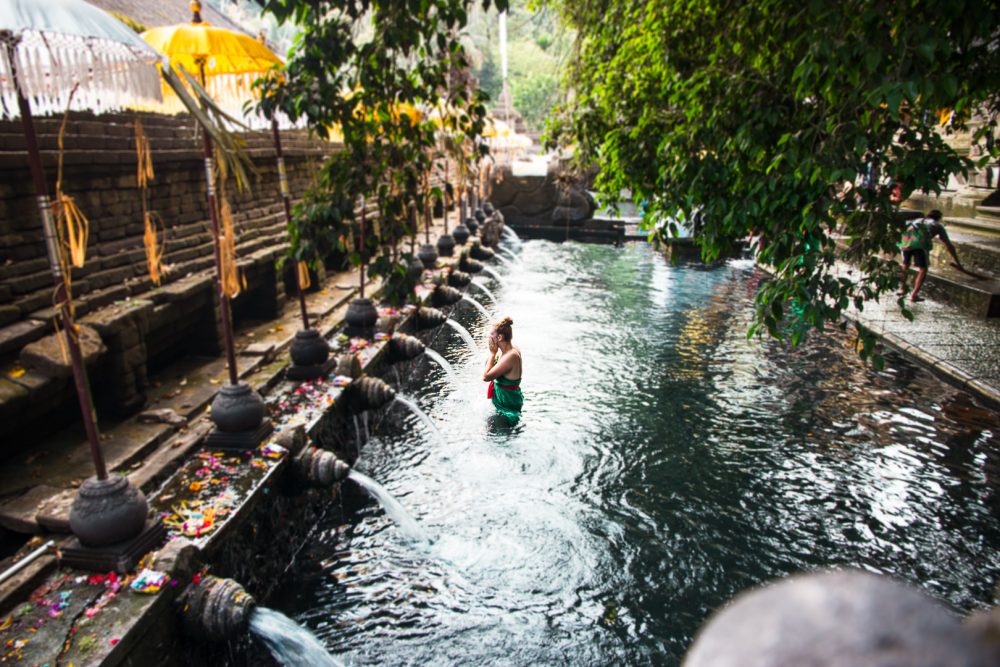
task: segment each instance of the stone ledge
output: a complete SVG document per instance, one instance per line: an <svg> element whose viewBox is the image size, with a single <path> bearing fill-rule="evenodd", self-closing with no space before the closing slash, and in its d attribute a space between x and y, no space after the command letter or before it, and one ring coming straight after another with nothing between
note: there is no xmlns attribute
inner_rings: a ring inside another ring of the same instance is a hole
<svg viewBox="0 0 1000 667"><path fill-rule="evenodd" d="M1000 409L1000 389L974 378L970 374L910 343L898 336L885 330L884 326L867 322L850 312L843 315L849 320L859 323L874 333L886 344L932 372L947 383L970 392L982 400L993 409Z"/></svg>
<svg viewBox="0 0 1000 667"><path fill-rule="evenodd" d="M48 322L34 319L29 319L4 327L0 331L0 356L21 348L44 337L49 327Z"/></svg>
<svg viewBox="0 0 1000 667"><path fill-rule="evenodd" d="M39 507L47 501L61 493L60 489L45 485L40 485L30 489L22 495L7 501L0 505L0 525L14 532L31 534L38 532L40 526L36 519Z"/></svg>
<svg viewBox="0 0 1000 667"><path fill-rule="evenodd" d="M19 357L22 364L36 369L43 374L53 378L68 378L73 374L65 342L59 339L66 334L61 331L29 344L22 348ZM89 367L95 364L107 351L97 331L88 325L79 325L79 344L84 364Z"/></svg>

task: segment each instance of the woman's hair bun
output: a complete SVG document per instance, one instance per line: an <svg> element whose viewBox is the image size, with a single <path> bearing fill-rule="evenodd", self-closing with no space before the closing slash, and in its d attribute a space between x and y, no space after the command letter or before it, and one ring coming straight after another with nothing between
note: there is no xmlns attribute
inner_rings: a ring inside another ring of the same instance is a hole
<svg viewBox="0 0 1000 667"><path fill-rule="evenodd" d="M502 320L493 325L493 329L503 340L510 341L512 336L512 327L513 321L509 316L502 319Z"/></svg>

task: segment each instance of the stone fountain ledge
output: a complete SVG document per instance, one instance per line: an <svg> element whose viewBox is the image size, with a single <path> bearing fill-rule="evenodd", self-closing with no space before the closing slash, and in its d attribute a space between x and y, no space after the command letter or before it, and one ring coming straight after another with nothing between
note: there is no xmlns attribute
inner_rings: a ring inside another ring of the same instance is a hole
<svg viewBox="0 0 1000 667"><path fill-rule="evenodd" d="M844 314L847 318L864 326L878 336L885 344L930 370L943 380L974 395L993 409L1000 409L1000 320L973 317L951 306L930 299L910 305L916 317L912 322L903 317L894 297L887 297L885 301L867 303L862 312L853 308Z"/></svg>
<svg viewBox="0 0 1000 667"><path fill-rule="evenodd" d="M220 455L203 451L191 456L212 428L204 411L225 376L224 360L217 359L186 369L176 382L158 388L150 411L106 430L109 468L128 477L149 496L151 507L172 522L172 540L153 557L153 566L170 572L168 582L156 595L145 595L121 589L122 578L95 577L87 573L56 569L55 557L45 556L0 588L0 642L5 648L2 654L33 664L117 664L132 661L129 655L138 646L153 647L182 640L171 624L158 621L204 561L211 559L248 566L247 542L255 539L256 524L274 520L274 505L291 504L312 520L270 527L295 534L309 529L330 501L330 492L307 493L298 501L288 501L283 493L271 493L278 485L287 485L292 458L309 442L306 434L329 430L342 388L326 383L319 391L313 383L298 384L282 381L287 363L284 353L299 326L294 305L290 303L281 319L240 331L239 370L242 377L273 402L308 386L320 408L279 422L269 445L280 445L267 455L262 451ZM21 521L20 527L68 532L68 508L75 492L74 475L82 468L74 463L72 472L64 470L44 479L16 502L0 507L0 522ZM307 296L308 308L324 338L330 338L342 324L347 303L357 290L341 286L357 283L357 271L331 277L328 288ZM177 508L183 514L187 501L212 499L213 485L225 490L224 507L211 529L187 539L179 535ZM370 344L357 354L359 372L379 364L386 344L384 340ZM434 286L431 282L417 289L418 299L426 302ZM411 313L397 314L398 328L404 328ZM269 535L261 538L291 548L294 542L275 539ZM456 264L458 256L438 262L439 269ZM233 554L230 545L243 543L244 553ZM377 296L382 286L372 281L368 290ZM159 637L155 642L142 639L150 632ZM293 550L279 563L283 566L295 555Z"/></svg>

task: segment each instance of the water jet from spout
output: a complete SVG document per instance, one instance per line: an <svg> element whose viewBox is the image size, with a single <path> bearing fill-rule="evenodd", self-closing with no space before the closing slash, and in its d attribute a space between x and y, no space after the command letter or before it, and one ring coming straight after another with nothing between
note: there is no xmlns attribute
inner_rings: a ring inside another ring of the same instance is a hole
<svg viewBox="0 0 1000 667"><path fill-rule="evenodd" d="M456 373L453 367L445 358L435 351L427 347L425 354L434 361L447 373L449 380L453 387L457 386L458 380Z"/></svg>
<svg viewBox="0 0 1000 667"><path fill-rule="evenodd" d="M479 349L472 336L463 326L454 320L449 318L445 323L458 332L474 355L479 353Z"/></svg>
<svg viewBox="0 0 1000 667"><path fill-rule="evenodd" d="M374 480L367 476L352 469L348 478L353 480L368 492L371 496L377 500L387 514L397 525L405 538L414 542L431 543L430 539L412 516L406 510L387 490ZM304 665L311 663L300 663Z"/></svg>
<svg viewBox="0 0 1000 667"><path fill-rule="evenodd" d="M491 276L495 280L502 286L506 286L505 280L498 274L489 267L483 267L483 272Z"/></svg>
<svg viewBox="0 0 1000 667"><path fill-rule="evenodd" d="M491 290L490 290L484 285L479 281L475 279L470 283L478 288L492 300L495 306L498 306L499 304L498 300Z"/></svg>
<svg viewBox="0 0 1000 667"><path fill-rule="evenodd" d="M463 301L465 301L471 304L488 320L490 319L490 314L482 304L467 295L463 295L461 299Z"/></svg>
<svg viewBox="0 0 1000 667"><path fill-rule="evenodd" d="M341 667L342 663L334 659L319 642L314 635L283 614L271 609L258 607L252 613L249 625L250 632L266 645L277 662L286 667L296 667L307 664L311 667Z"/></svg>

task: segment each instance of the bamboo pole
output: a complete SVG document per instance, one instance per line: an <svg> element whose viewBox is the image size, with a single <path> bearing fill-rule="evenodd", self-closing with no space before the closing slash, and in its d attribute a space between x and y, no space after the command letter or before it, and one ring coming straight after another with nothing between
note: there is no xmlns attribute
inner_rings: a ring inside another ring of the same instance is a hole
<svg viewBox="0 0 1000 667"><path fill-rule="evenodd" d="M231 317L230 299L225 293L223 286L223 274L218 216L216 204L213 172L212 141L207 131L201 127L207 191L207 199L213 235L213 247L216 270L214 281L220 300L220 313L222 322L225 354L227 361L229 380L231 385L236 386L238 382L238 374L236 364ZM206 85L204 62L199 64L202 87Z"/></svg>
<svg viewBox="0 0 1000 667"><path fill-rule="evenodd" d="M36 195L37 204L40 212L50 267L55 287L55 299L58 305L71 362L72 372L84 426L97 478L104 481L108 477L106 465L99 441L96 414L94 410L86 369L76 335L76 328L70 306L71 295L67 291L61 263L57 235L52 215L53 211L38 147L30 105L17 83L18 77L13 43L7 42L6 53L17 97L27 147L29 167Z"/></svg>
<svg viewBox="0 0 1000 667"><path fill-rule="evenodd" d="M281 141L277 120L272 117L271 124L278 168L279 184L285 212L286 222L290 225L292 221L290 190L288 182ZM305 297L305 291L299 277L300 272L296 271L296 282L298 289L298 298L303 325L303 329L308 330L310 327Z"/></svg>

